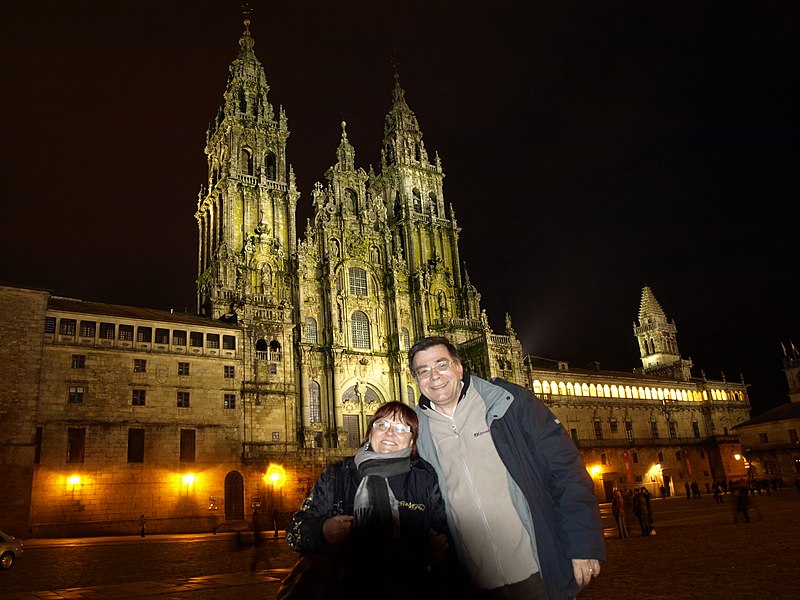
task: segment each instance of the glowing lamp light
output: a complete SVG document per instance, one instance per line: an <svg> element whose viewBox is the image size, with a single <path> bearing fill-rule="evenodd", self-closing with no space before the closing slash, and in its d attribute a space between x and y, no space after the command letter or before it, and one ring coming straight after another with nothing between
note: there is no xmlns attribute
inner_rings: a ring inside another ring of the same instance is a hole
<svg viewBox="0 0 800 600"><path fill-rule="evenodd" d="M263 478L264 482L277 488L282 487L286 481L286 471L281 465L270 464Z"/></svg>
<svg viewBox="0 0 800 600"><path fill-rule="evenodd" d="M596 477L599 476L599 475L601 471L601 467L599 466L592 466L589 471L592 475Z"/></svg>
<svg viewBox="0 0 800 600"><path fill-rule="evenodd" d="M81 479L79 475L71 475L67 480L67 485L72 487L73 488L80 486L81 482Z"/></svg>
<svg viewBox="0 0 800 600"><path fill-rule="evenodd" d="M182 476L182 483L188 487L192 487L195 481L195 475L192 473L188 473Z"/></svg>
<svg viewBox="0 0 800 600"><path fill-rule="evenodd" d="M735 461L736 459L737 461L741 459L741 455L737 453L738 454L734 454Z"/></svg>

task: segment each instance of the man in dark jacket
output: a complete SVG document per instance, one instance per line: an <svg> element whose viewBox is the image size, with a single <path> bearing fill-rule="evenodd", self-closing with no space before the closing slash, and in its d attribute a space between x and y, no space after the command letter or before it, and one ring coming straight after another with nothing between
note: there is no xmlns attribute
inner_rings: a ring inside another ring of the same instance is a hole
<svg viewBox="0 0 800 600"><path fill-rule="evenodd" d="M593 486L577 449L554 414L527 390L503 380L488 382L465 373L456 349L446 338L435 337L420 340L409 350L409 365L422 394L417 410L420 428L417 443L418 453L435 467L446 503L448 521L460 559L476 591L495 590L504 597L551 600L571 599L598 573L605 554L602 525Z"/></svg>

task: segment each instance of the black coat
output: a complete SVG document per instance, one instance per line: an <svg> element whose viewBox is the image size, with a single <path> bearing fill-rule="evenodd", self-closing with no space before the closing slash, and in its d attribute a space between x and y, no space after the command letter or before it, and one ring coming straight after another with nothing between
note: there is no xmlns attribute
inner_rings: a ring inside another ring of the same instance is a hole
<svg viewBox="0 0 800 600"><path fill-rule="evenodd" d="M373 537L360 537L355 532L342 544L331 546L324 537L323 524L330 517L340 515L353 515L355 493L362 478L352 458L346 458L341 463L325 469L312 491L287 527L287 541L291 547L305 556L328 555L333 563L328 579L338 579L329 581L325 591L326 597L339 598L397 597L444 584L445 579L455 578L455 555L451 550L444 564L429 572L428 546L430 530L449 536L444 504L433 468L421 458L412 458L410 471L388 478L389 485L399 504L399 539L378 541Z"/></svg>

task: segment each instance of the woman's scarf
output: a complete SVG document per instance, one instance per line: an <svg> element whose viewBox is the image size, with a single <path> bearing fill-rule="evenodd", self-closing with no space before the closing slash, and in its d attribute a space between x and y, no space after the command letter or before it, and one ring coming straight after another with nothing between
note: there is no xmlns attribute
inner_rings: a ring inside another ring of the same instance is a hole
<svg viewBox="0 0 800 600"><path fill-rule="evenodd" d="M354 531L365 533L370 537L377 536L386 536L390 538L397 538L399 533L399 505L388 483L388 478L408 472L410 468L411 447L389 453L377 453L370 450L367 443L354 457L355 464L362 478L355 495L354 506Z"/></svg>

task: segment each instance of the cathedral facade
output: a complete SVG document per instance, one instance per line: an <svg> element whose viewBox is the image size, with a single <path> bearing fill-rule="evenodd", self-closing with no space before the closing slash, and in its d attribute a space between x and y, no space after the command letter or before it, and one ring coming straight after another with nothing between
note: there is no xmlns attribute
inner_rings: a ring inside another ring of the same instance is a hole
<svg viewBox="0 0 800 600"><path fill-rule="evenodd" d="M692 376L692 363L679 355L676 330L649 288L643 288L635 334L643 367L633 372L606 371L525 355L507 314L503 332L493 332L459 252L459 228L452 204L445 201L442 160L425 147L421 129L397 79L391 93L378 172L360 169L344 123L324 181L310 192L313 214L298 239L296 216L301 194L287 156L288 118L269 103L269 87L246 22L220 107L205 139L209 178L201 187L194 216L198 225L197 316L60 298L44 291L0 285L0 305L26 318L0 318L3 336L19 341L17 351L4 344L2 366L8 379L26 383L1 390L0 465L9 478L9 492L0 502L15 534L23 537L135 532L140 514L146 514L150 531L211 531L278 510L284 519L297 508L324 466L355 451L377 406L395 399L414 406L419 395L407 364L407 349L422 336L444 335L457 344L467 370L484 378L502 377L529 388L552 408L578 446L594 479L597 496L605 500L614 487L646 486L675 493L688 481L706 482L740 476L739 445L731 429L750 415L746 384Z"/></svg>

